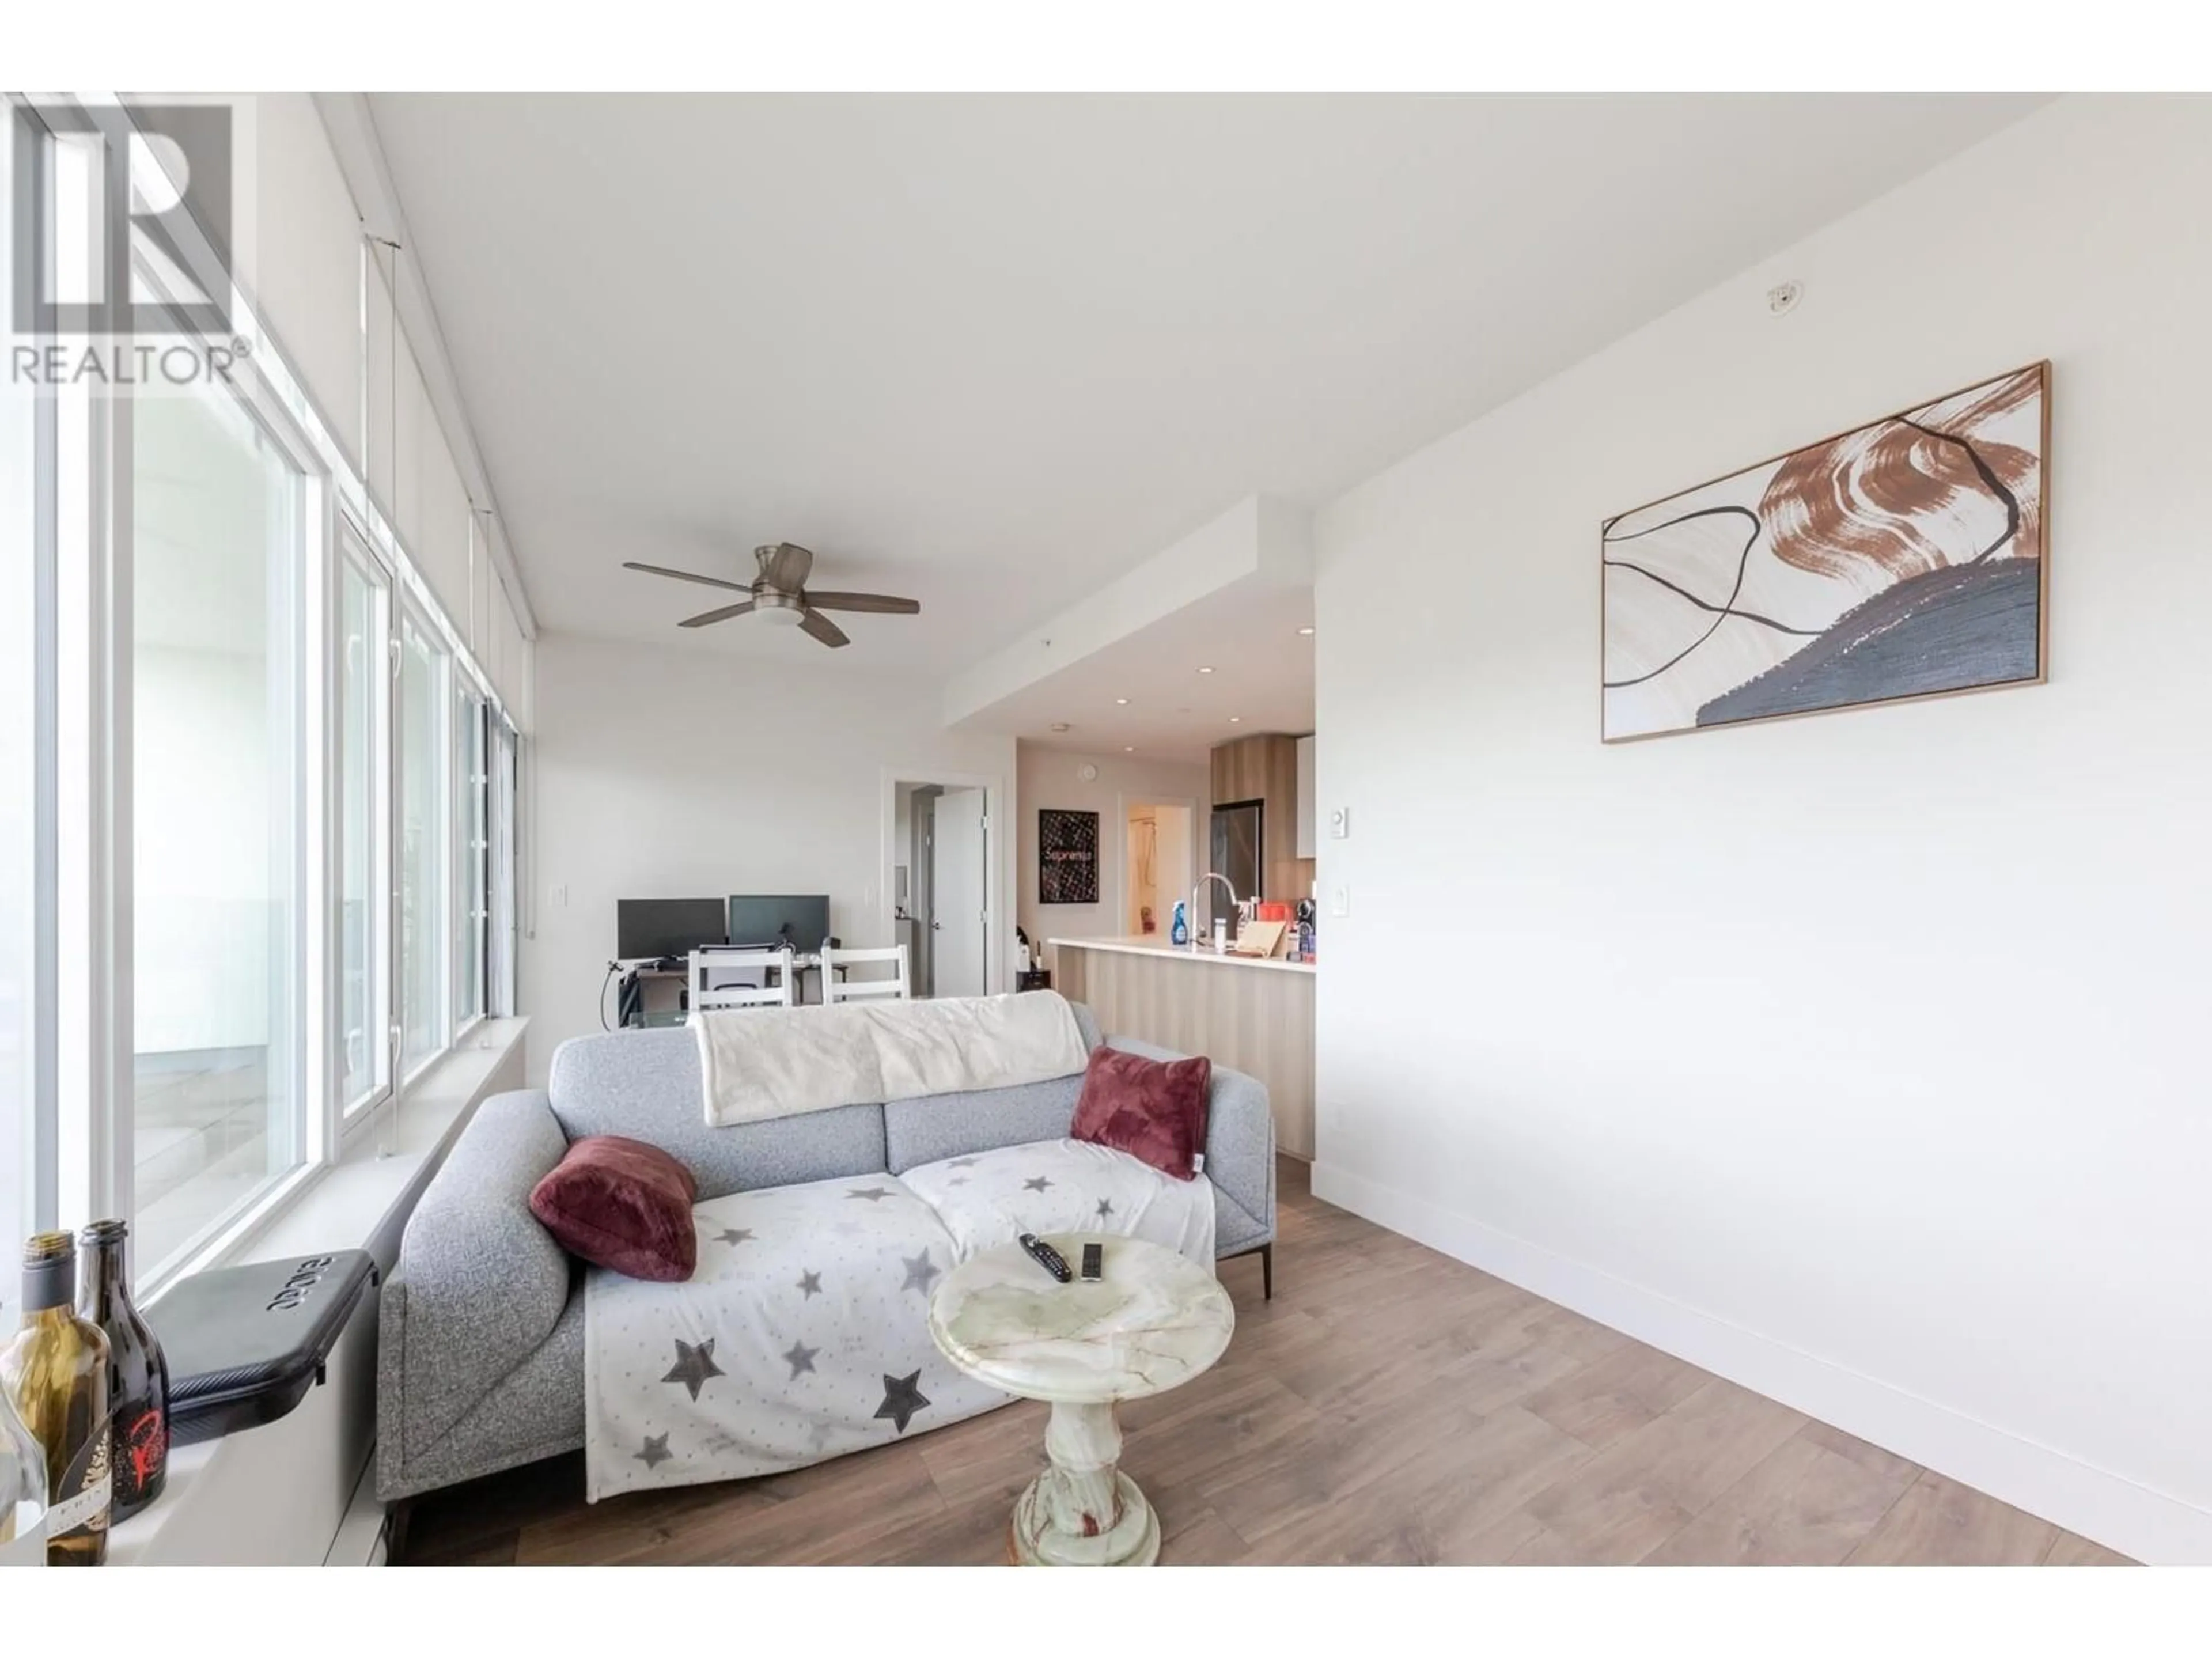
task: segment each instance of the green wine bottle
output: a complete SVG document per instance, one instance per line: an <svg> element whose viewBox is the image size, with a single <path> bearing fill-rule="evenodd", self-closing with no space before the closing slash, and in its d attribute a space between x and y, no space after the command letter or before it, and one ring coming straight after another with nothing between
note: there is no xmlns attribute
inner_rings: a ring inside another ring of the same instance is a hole
<svg viewBox="0 0 2212 1659"><path fill-rule="evenodd" d="M19 1418L4 1388L0 1388L0 1567L46 1565L46 1464L44 1450Z"/></svg>
<svg viewBox="0 0 2212 1659"><path fill-rule="evenodd" d="M66 1231L34 1234L24 1248L22 1327L0 1359L0 1386L44 1452L47 1478L46 1541L48 1565L100 1565L106 1558L112 1498L112 1434L107 1395L108 1344L100 1330L76 1313L76 1240Z"/></svg>

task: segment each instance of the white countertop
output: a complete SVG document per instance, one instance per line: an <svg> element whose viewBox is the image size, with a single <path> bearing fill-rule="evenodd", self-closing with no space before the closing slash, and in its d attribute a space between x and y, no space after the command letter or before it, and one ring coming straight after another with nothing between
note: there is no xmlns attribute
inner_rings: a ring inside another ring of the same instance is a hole
<svg viewBox="0 0 2212 1659"><path fill-rule="evenodd" d="M1045 942L1057 948L1077 948L1129 954L1165 957L1213 964L1312 975L1317 971L1316 963L1291 962L1283 957L1260 958L1214 951L1212 948L1176 947L1155 935L1112 938L1049 939Z"/></svg>

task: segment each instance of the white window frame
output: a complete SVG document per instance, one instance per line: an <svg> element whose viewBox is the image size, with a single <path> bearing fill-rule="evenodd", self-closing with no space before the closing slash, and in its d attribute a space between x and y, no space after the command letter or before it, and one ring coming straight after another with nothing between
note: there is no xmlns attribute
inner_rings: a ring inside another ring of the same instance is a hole
<svg viewBox="0 0 2212 1659"><path fill-rule="evenodd" d="M340 510L329 618L331 721L325 741L329 756L331 836L328 836L331 958L326 1095L336 1112L336 1142L344 1141L393 1097L394 1052L390 1032L395 981L392 941L393 898L392 641L396 639L393 571L376 553L350 510ZM367 580L371 594L371 636L366 642L371 687L369 826L371 838L368 978L373 1000L365 1036L374 1055L371 1086L349 1100L344 1092L346 1032L343 1014L343 863L349 826L343 821L343 678L347 671L342 605L343 573L349 566Z"/></svg>
<svg viewBox="0 0 2212 1659"><path fill-rule="evenodd" d="M27 1221L46 1227L135 1212L132 1173L131 833L131 403L78 381L41 395L37 551L49 576L50 706L39 736L51 799L42 866L41 950L54 970L41 1010ZM453 1019L453 760L439 757L447 824L436 1046L406 1077L398 1077L398 763L393 676L383 675L380 803L383 938L372 945L384 997L386 1083L368 1099L342 1100L338 683L338 562L353 556L379 580L387 650L405 613L434 641L444 665L435 696L447 708L457 676L487 703L486 772L495 750L491 724L515 730L506 705L368 489L365 468L347 457L248 295L232 289L233 331L244 346L236 386L246 411L301 474L304 545L296 594L295 653L301 703L296 732L296 1139L301 1161L137 1282L146 1304L183 1274L222 1264L327 1171L368 1124L383 1119L463 1036ZM485 800L492 867L515 872L513 903L520 927L524 759L520 757L514 812L502 823ZM77 100L115 143L132 131L131 112L113 94L85 94ZM97 259L99 215L76 201L63 210L88 232L75 258ZM366 367L369 252L364 240L359 316ZM497 1000L487 939L483 1012L511 1012Z"/></svg>
<svg viewBox="0 0 2212 1659"><path fill-rule="evenodd" d="M298 713L293 732L293 1003L289 1087L296 1160L160 1261L133 1264L143 1294L149 1297L178 1278L212 1264L231 1241L253 1230L325 1172L334 1141L327 1104L333 1092L326 1079L334 945L328 924L335 721L331 656L337 501L323 449L255 354L233 366L230 390L241 410L300 476L300 563L289 623ZM133 915L132 686L135 505L131 483L136 398L104 398L109 435L106 484L109 501L107 775L110 781L108 881L111 917ZM111 1090L93 1097L108 1156L106 1213L135 1218L135 943L126 927L112 925L104 968ZM160 270L139 265L133 276L160 292Z"/></svg>
<svg viewBox="0 0 2212 1659"><path fill-rule="evenodd" d="M435 611L411 591L404 597L395 623L392 701L391 779L391 828L392 847L390 927L393 967L392 1012L392 1069L401 1097L452 1049L455 1036L453 1018L453 763L452 755L453 681L459 668L451 640L434 621ZM404 623L410 623L432 642L435 679L430 691L434 757L428 773L441 796L433 817L442 821L443 833L435 836L437 890L428 912L435 920L437 935L429 945L438 978L430 995L435 1036L427 1054L404 1070L405 974L402 907L404 894L404 772L407 761L407 735L399 712L399 684L404 667Z"/></svg>
<svg viewBox="0 0 2212 1659"><path fill-rule="evenodd" d="M457 1044L485 1018L489 1006L488 982L489 881L487 858L489 833L488 743L490 701L472 679L457 672L452 682L454 742L450 763L449 810L451 852L448 913L450 921L449 1045ZM469 977L471 940L478 956L475 964L476 999L474 1007L463 1011L452 1006ZM476 909L471 867L484 870L483 910ZM480 813L484 840L476 838Z"/></svg>

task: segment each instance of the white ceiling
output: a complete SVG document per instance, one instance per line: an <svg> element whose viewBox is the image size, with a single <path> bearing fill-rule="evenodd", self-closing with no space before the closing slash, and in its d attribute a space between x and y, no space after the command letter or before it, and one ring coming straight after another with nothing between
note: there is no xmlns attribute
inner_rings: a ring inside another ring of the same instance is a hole
<svg viewBox="0 0 2212 1659"><path fill-rule="evenodd" d="M1200 761L1220 743L1261 732L1303 735L1314 729L1314 637L1298 631L1314 623L1311 588L1239 588L1212 593L1023 689L992 708L988 726L1051 748L1088 753L1129 752L1144 758Z"/></svg>
<svg viewBox="0 0 2212 1659"><path fill-rule="evenodd" d="M947 676L1255 492L1312 505L2034 106L2015 96L985 96L376 94L372 109L536 611L548 628ZM674 622L713 604L713 592L620 570L625 557L750 579L752 544L785 538L817 551L816 585L903 592L923 601L921 618L840 617L854 645L834 658L795 632L734 623L679 636ZM1185 641L1164 639L1158 669L1171 683ZM1255 708L1270 685L1222 686Z"/></svg>

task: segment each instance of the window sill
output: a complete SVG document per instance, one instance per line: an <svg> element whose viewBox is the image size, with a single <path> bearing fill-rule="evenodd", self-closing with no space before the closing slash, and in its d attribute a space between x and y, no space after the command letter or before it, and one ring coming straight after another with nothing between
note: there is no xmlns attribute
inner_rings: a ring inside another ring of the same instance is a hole
<svg viewBox="0 0 2212 1659"><path fill-rule="evenodd" d="M529 1020L514 1018L483 1020L464 1036L461 1044L427 1070L409 1091L389 1135L381 1123L354 1139L309 1187L263 1224L235 1238L209 1267L342 1249L366 1249L374 1256L380 1275L392 1269L407 1216L476 1106L504 1075L520 1080L517 1060ZM217 1526L238 1497L221 1490L250 1476L224 1477L226 1465L246 1462L251 1443L282 1425L276 1425L176 1449L170 1460L167 1489L160 1503L114 1529L109 1544L111 1565L150 1565L206 1559L199 1528ZM338 1478L349 1495L361 1471L358 1464L340 1471L301 1471L303 1482ZM159 1309L159 1291L148 1305Z"/></svg>

